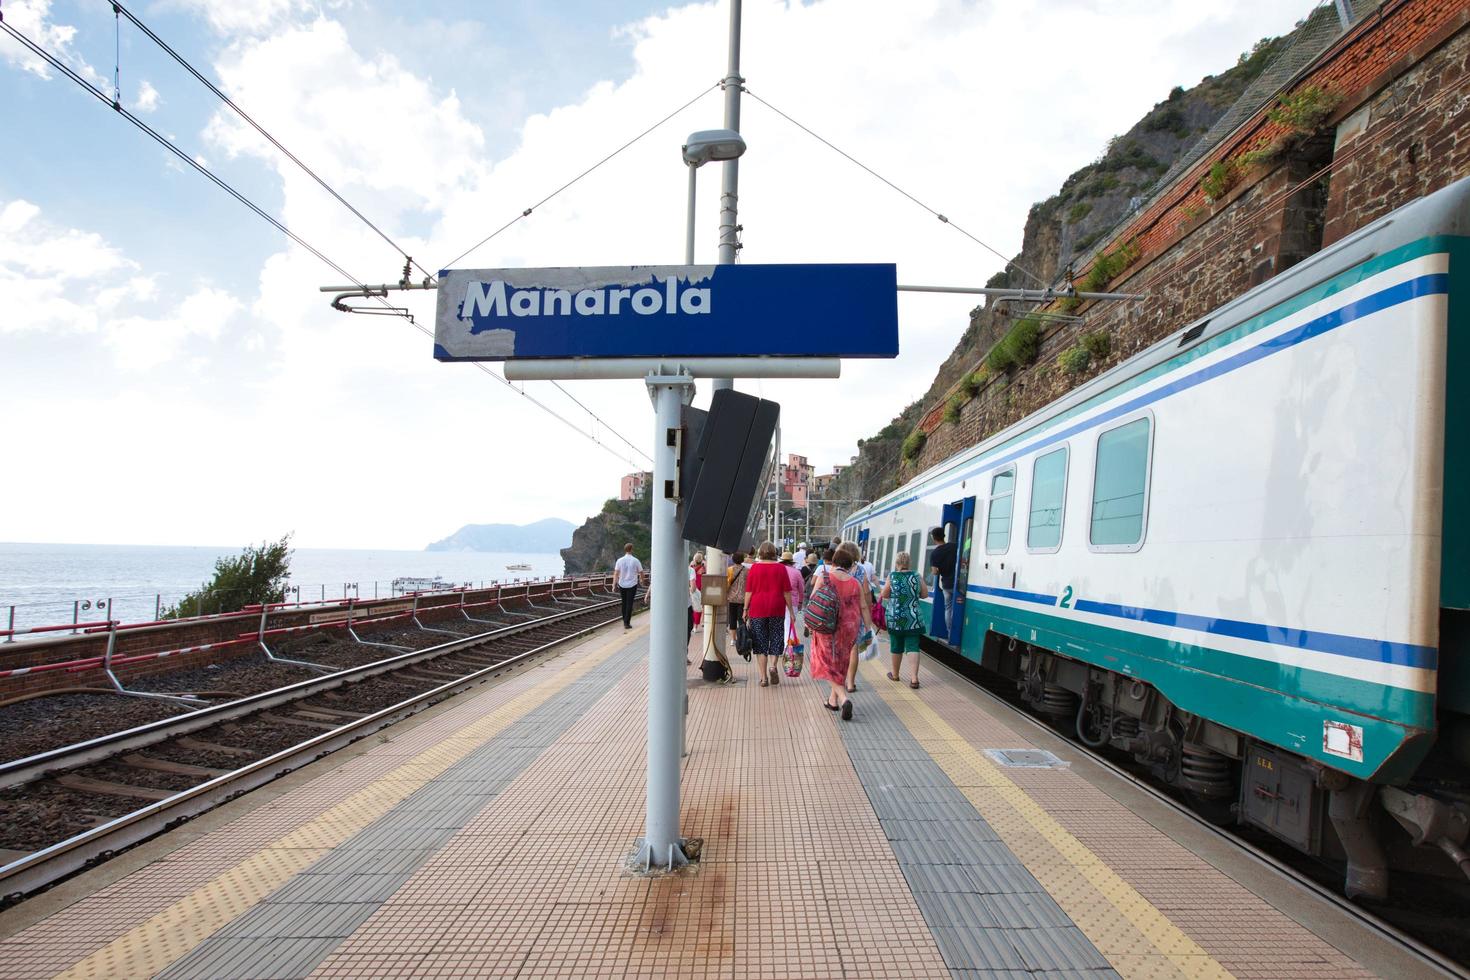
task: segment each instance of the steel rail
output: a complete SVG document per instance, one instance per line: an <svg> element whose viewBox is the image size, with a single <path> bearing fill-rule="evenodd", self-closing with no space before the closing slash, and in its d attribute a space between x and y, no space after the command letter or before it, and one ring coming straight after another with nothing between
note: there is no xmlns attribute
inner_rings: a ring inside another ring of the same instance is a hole
<svg viewBox="0 0 1470 980"><path fill-rule="evenodd" d="M1467 968L1357 905L1345 897L1311 879L1284 862L1224 828L1214 825L1189 808L1134 774L1081 743L1073 741L1041 720L1006 700L946 662L957 656L952 650L926 643L926 649L942 666L969 684L972 689L1044 733L1065 743L1093 762L1234 848L1310 896L1326 902L1441 975L1458 980L1470 980L1470 972Z"/></svg>
<svg viewBox="0 0 1470 980"><path fill-rule="evenodd" d="M263 710L276 707L367 678L484 643L514 635L603 608L610 608L617 603L612 601L548 615L349 668L197 710L0 764L0 789L26 783L58 769L68 769L108 759L124 751L137 749Z"/></svg>
<svg viewBox="0 0 1470 980"><path fill-rule="evenodd" d="M210 780L0 866L0 898L7 902L23 897L150 838L184 820L194 817L419 711L488 679L491 675L620 620L615 616L448 682ZM597 611L591 607L577 612ZM547 617L562 620L567 616Z"/></svg>

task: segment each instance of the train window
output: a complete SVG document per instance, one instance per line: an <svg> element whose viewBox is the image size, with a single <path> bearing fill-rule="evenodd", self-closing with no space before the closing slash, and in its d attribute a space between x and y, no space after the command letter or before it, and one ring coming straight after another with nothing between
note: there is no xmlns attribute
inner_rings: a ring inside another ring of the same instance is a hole
<svg viewBox="0 0 1470 980"><path fill-rule="evenodd" d="M1054 552L1059 549L1062 532L1068 462L1068 449L1063 447L1037 458L1033 465L1033 471L1027 534L1027 548L1036 552Z"/></svg>
<svg viewBox="0 0 1470 980"><path fill-rule="evenodd" d="M995 474L992 478L986 531L985 550L987 554L999 554L1008 551L1010 536L1015 475L1014 469L1007 469Z"/></svg>
<svg viewBox="0 0 1470 980"><path fill-rule="evenodd" d="M896 537L891 537L888 539L885 557L885 576L892 571L896 549Z"/></svg>
<svg viewBox="0 0 1470 980"><path fill-rule="evenodd" d="M1143 416L1101 433L1098 438L1089 537L1091 548L1101 551L1137 551L1144 538L1147 507L1151 449L1151 417Z"/></svg>
<svg viewBox="0 0 1470 980"><path fill-rule="evenodd" d="M918 573L923 577L927 577L928 573L927 557L923 550L923 531L916 530L911 535L909 544L910 568Z"/></svg>

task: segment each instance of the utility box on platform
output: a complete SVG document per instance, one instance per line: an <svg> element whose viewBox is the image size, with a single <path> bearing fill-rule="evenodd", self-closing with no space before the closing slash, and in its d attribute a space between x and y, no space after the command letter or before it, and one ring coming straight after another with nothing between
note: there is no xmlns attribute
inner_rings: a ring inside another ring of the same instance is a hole
<svg viewBox="0 0 1470 980"><path fill-rule="evenodd" d="M693 486L682 486L682 536L687 540L733 553L750 540L751 527L773 464L772 444L779 417L779 404L727 389L715 391L702 430L692 449L694 459L688 459L691 449L686 445L681 475L692 475Z"/></svg>

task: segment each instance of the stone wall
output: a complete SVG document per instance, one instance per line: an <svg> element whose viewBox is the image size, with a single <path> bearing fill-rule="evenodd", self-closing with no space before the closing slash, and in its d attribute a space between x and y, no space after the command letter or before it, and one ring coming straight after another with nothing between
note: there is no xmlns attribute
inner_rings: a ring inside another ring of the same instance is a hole
<svg viewBox="0 0 1470 980"><path fill-rule="evenodd" d="M928 397L917 427L927 435L923 451L902 466L894 482L904 480L1010 425L1082 383L1381 215L1470 174L1470 128L1464 124L1470 102L1470 8L1460 0L1391 0L1340 38L1290 88L1295 93L1314 87L1339 99L1333 112L1311 133L1293 132L1261 110L1128 223L1113 239L1114 247L1133 242L1140 256L1106 287L1113 291L1146 294L1142 301L1083 304L1072 311L1081 321L1048 323L1034 364L992 378L948 421L945 406L960 389L957 384ZM1074 374L1058 364L1058 357L1090 332L1106 335L1111 351ZM1211 201L1200 184L1219 161L1236 161L1236 182ZM953 382L982 367L981 355L966 368L949 371ZM1264 159L1242 155L1270 147Z"/></svg>

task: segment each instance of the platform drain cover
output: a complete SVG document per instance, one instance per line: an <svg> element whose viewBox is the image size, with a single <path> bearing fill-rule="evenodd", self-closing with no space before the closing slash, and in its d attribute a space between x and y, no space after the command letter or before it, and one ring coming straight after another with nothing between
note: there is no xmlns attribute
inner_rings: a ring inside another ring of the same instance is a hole
<svg viewBox="0 0 1470 980"><path fill-rule="evenodd" d="M1048 751L1032 749L986 749L984 754L1002 767L1011 768L1046 769L1066 768L1070 765Z"/></svg>

